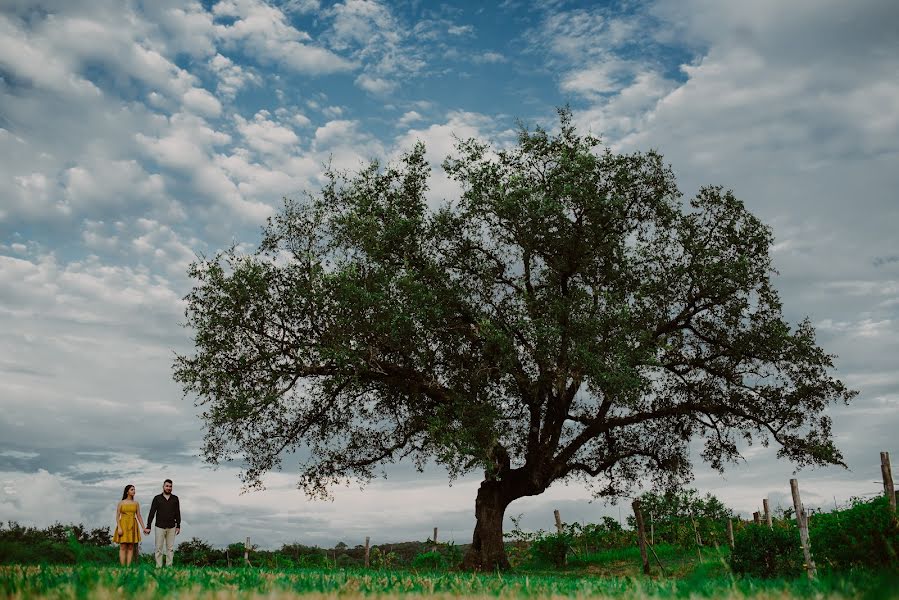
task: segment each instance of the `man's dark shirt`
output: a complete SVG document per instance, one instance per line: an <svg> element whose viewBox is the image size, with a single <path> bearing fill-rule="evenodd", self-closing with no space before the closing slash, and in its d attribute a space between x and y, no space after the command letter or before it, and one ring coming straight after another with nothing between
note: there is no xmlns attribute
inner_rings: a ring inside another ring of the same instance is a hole
<svg viewBox="0 0 899 600"><path fill-rule="evenodd" d="M149 529L153 521L155 514L157 527L162 529L173 528L180 528L181 517L180 512L180 506L178 497L174 495L170 495L168 500L166 500L164 494L158 494L153 498L147 520L146 525Z"/></svg>

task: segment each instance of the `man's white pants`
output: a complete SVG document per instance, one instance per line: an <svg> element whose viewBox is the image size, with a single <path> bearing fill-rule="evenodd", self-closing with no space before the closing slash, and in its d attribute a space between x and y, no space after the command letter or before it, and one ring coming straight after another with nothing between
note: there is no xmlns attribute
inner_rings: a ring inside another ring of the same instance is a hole
<svg viewBox="0 0 899 600"><path fill-rule="evenodd" d="M157 527L155 531L155 559L157 567L163 567L163 550L165 549L167 559L166 566L171 566L173 562L174 546L176 532L176 528L161 528Z"/></svg>

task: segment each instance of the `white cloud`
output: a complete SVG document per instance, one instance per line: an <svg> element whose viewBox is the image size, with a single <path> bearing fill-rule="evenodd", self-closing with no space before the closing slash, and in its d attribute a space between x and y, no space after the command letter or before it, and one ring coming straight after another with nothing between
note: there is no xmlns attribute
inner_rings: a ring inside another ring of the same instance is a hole
<svg viewBox="0 0 899 600"><path fill-rule="evenodd" d="M589 66L582 70L572 71L565 75L560 86L563 91L573 92L590 96L617 91L622 87L614 72L614 65L608 62Z"/></svg>
<svg viewBox="0 0 899 600"><path fill-rule="evenodd" d="M213 13L218 17L237 17L230 25L216 24L217 35L226 42L240 43L243 48L263 61L274 62L301 73L314 75L347 71L354 68L354 63L322 47L313 45L310 35L293 27L280 9L259 0L224 0L213 6Z"/></svg>
<svg viewBox="0 0 899 600"><path fill-rule="evenodd" d="M167 129L164 134L154 137L138 134L137 141L161 164L174 169L187 170L203 166L207 161L207 157L212 148L230 143L231 139L230 135L213 129L203 118L183 113L177 113L168 118L166 124Z"/></svg>
<svg viewBox="0 0 899 600"><path fill-rule="evenodd" d="M508 58L499 52L490 51L475 54L472 59L476 64L499 64L508 62Z"/></svg>
<svg viewBox="0 0 899 600"><path fill-rule="evenodd" d="M250 84L255 85L261 85L261 78L250 70L236 64L229 58L220 54L216 54L209 62L210 69L216 73L219 79L216 90L218 94L228 99L233 99L240 90Z"/></svg>
<svg viewBox="0 0 899 600"><path fill-rule="evenodd" d="M422 115L416 111L408 111L402 115L396 124L400 127L405 127L412 123L423 120Z"/></svg>
<svg viewBox="0 0 899 600"><path fill-rule="evenodd" d="M19 28L7 17L0 15L0 63L21 77L44 89L81 96L95 97L101 94L100 90L92 83L71 70L70 57L56 53L53 48L47 47L37 35L28 33Z"/></svg>
<svg viewBox="0 0 899 600"><path fill-rule="evenodd" d="M259 152L270 154L283 154L289 151L297 145L299 138L291 128L284 126L271 119L271 115L266 111L259 111L250 122L238 115L235 116L237 129L248 146Z"/></svg>
<svg viewBox="0 0 899 600"><path fill-rule="evenodd" d="M50 473L40 468L36 473L0 472L0 510L6 520L42 527L46 527L57 522L70 523L98 523L97 515L88 515L83 512L83 504L71 501L87 491L84 485L75 480ZM56 507L53 511L46 511L47 504ZM114 513L108 519L114 521Z"/></svg>
<svg viewBox="0 0 899 600"><path fill-rule="evenodd" d="M153 332L155 316L172 319L173 327L183 308L181 294L172 289L167 281L153 274L149 269L107 265L93 255L82 261L60 263L53 254L44 254L26 259L0 255L0 278L3 290L3 308L0 312L6 319L13 318L19 322L15 329L22 329L25 324L35 325L40 319L73 323L104 325L116 328L128 321L134 332Z"/></svg>
<svg viewBox="0 0 899 600"><path fill-rule="evenodd" d="M193 57L203 57L213 55L215 51L215 30L211 14L203 8L201 4L193 0L156 0L155 2L145 4L141 7L146 11L148 19L157 24L161 30L166 33L166 42L169 50L176 53L183 52Z"/></svg>
<svg viewBox="0 0 899 600"><path fill-rule="evenodd" d="M360 134L357 129L358 123L352 120L339 119L327 122L326 124L316 129L314 136L315 145L319 149L325 149L340 143L349 143Z"/></svg>
<svg viewBox="0 0 899 600"><path fill-rule="evenodd" d="M184 239L168 226L151 219L143 218L136 220L138 235L132 239L131 244L136 251L147 258L147 262L155 263L160 270L165 270L172 276L179 279L185 277L190 263L196 260L198 253L202 246L201 241L195 238Z"/></svg>
<svg viewBox="0 0 899 600"><path fill-rule="evenodd" d="M363 71L354 82L364 90L377 95L388 93L395 88L397 79L417 74L425 67L425 61L421 58L419 49L409 40L409 33L391 11L389 5L373 0L347 0L334 5L328 12L333 24L327 34L328 41L336 50L349 52L363 67Z"/></svg>
<svg viewBox="0 0 899 600"><path fill-rule="evenodd" d="M380 95L386 94L394 90L396 86L395 82L382 78L374 77L367 74L362 74L356 78L355 83L364 90L373 94Z"/></svg>
<svg viewBox="0 0 899 600"><path fill-rule="evenodd" d="M213 95L206 90L201 88L191 88L182 97L183 102L186 109L202 116L211 117L215 117L219 116L222 110L222 105Z"/></svg>

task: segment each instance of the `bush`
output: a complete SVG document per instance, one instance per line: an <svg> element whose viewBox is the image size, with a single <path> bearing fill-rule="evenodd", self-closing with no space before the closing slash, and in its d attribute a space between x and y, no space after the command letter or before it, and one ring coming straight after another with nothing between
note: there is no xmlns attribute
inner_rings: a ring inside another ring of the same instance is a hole
<svg viewBox="0 0 899 600"><path fill-rule="evenodd" d="M398 555L392 551L386 551L377 546L370 549L370 565L375 568L382 569L389 569L395 567L399 562Z"/></svg>
<svg viewBox="0 0 899 600"><path fill-rule="evenodd" d="M15 522L9 521L5 526L0 522L0 563L35 564L115 563L118 559L117 549L112 546L108 528L87 529L82 525L65 525L56 523L44 529L19 525Z"/></svg>
<svg viewBox="0 0 899 600"><path fill-rule="evenodd" d="M733 517L732 511L710 493L701 497L696 489L677 489L661 493L647 492L641 495L642 511L647 530L653 525L656 543L669 543L691 548L696 544L697 531L704 545L723 545L726 541L726 521ZM631 515L627 520L632 529L636 528L635 518Z"/></svg>
<svg viewBox="0 0 899 600"><path fill-rule="evenodd" d="M433 551L419 553L412 559L411 566L416 569L431 570L445 568L447 565L446 559L439 552Z"/></svg>
<svg viewBox="0 0 899 600"><path fill-rule="evenodd" d="M291 544L284 544L278 552L280 554L291 559L294 566L301 568L319 568L328 566L328 558L326 552L320 548L313 546L309 546L297 543Z"/></svg>
<svg viewBox="0 0 899 600"><path fill-rule="evenodd" d="M219 550L214 548L208 543L195 537L188 541L179 543L176 548L175 555L175 560L179 565L192 566L227 566L228 560L228 556L224 550ZM231 555L232 561L239 558L241 561L235 564L241 564L242 560L242 544L241 551L237 556Z"/></svg>
<svg viewBox="0 0 899 600"><path fill-rule="evenodd" d="M792 577L801 573L803 568L803 557L799 539L799 532L793 523L779 522L772 530L764 526L748 526L735 534L735 544L730 557L731 568L736 573L761 577Z"/></svg>
<svg viewBox="0 0 899 600"><path fill-rule="evenodd" d="M562 533L541 535L534 540L531 545L531 554L537 563L550 564L559 567L565 565L568 554L574 543L574 538L570 533L563 531Z"/></svg>
<svg viewBox="0 0 899 600"><path fill-rule="evenodd" d="M809 520L812 553L819 568L843 570L855 567L884 568L899 568L899 522L889 508L886 498L881 496L872 500L853 499L849 509L831 513L817 514Z"/></svg>

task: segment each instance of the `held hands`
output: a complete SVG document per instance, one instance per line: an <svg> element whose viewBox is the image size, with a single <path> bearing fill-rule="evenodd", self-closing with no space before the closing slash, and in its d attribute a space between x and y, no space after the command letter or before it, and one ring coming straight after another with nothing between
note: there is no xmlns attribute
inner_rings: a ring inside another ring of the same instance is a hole
<svg viewBox="0 0 899 600"><path fill-rule="evenodd" d="M180 534L180 527L178 528L176 528L176 535Z"/></svg>
<svg viewBox="0 0 899 600"><path fill-rule="evenodd" d="M145 527L143 531L144 534L149 534L150 532L150 527Z"/></svg>

